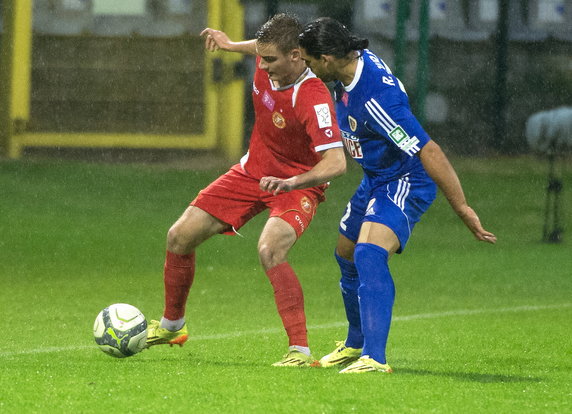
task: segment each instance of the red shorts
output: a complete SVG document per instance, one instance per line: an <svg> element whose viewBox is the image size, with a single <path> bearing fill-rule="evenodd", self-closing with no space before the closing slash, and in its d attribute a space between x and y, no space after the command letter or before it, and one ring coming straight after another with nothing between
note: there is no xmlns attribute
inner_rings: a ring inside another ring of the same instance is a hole
<svg viewBox="0 0 572 414"><path fill-rule="evenodd" d="M298 238L307 229L316 211L318 204L325 200L324 189L317 187L281 193L275 196L259 189L259 180L246 173L238 163L200 192L190 204L203 210L230 226L224 234L232 234L252 218L266 209L270 209L270 217L279 217L291 225L295 231Z"/></svg>

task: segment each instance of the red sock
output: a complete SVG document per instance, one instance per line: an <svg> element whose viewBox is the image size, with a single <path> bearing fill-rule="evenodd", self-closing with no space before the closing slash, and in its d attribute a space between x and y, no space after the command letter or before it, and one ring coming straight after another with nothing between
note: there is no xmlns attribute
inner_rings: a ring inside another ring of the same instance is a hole
<svg viewBox="0 0 572 414"><path fill-rule="evenodd" d="M308 347L306 324L306 320L304 310L304 301L302 289L296 274L288 263L284 262L266 271L266 273L274 289L274 293L276 305L289 339L289 346L295 345Z"/></svg>
<svg viewBox="0 0 572 414"><path fill-rule="evenodd" d="M188 294L194 279L195 267L195 253L184 255L177 255L167 250L164 268L165 307L163 316L167 319L172 320L177 320L184 317Z"/></svg>

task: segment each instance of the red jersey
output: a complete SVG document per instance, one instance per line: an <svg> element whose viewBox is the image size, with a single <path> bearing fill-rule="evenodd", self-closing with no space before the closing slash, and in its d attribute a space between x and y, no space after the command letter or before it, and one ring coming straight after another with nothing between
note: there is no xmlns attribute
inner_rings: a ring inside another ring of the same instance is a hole
<svg viewBox="0 0 572 414"><path fill-rule="evenodd" d="M258 68L259 57L257 57L257 68L254 77L252 94L255 113L255 122L250 141L248 153L241 159L241 164L246 172L258 179L264 176L274 176L280 178L288 178L310 170L321 160L320 151L343 146L339 129L337 123L330 94L325 85L308 69L294 84L281 88L276 88L265 71Z"/></svg>

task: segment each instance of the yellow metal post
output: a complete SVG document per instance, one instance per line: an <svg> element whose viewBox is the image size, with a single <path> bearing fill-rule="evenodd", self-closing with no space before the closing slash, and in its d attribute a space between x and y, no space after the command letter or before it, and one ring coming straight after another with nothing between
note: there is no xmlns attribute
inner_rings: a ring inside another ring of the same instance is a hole
<svg viewBox="0 0 572 414"><path fill-rule="evenodd" d="M229 160L238 160L243 153L244 117L244 81L236 76L235 69L243 59L243 55L232 53L225 53L223 59L225 70L225 74L223 83L219 98L219 108L224 108L224 113L219 115L219 134L223 151ZM239 0L224 1L224 4L222 24L223 29L229 36L232 40L244 40L244 10Z"/></svg>
<svg viewBox="0 0 572 414"><path fill-rule="evenodd" d="M213 61L215 57L213 53L205 52L204 65L204 74L205 96L204 104L205 118L205 130L204 135L216 142L216 147L220 146L218 136L217 116L218 112L217 108L218 104L218 88L213 79ZM207 26L213 28L220 27L222 16L222 0L208 0L207 7Z"/></svg>
<svg viewBox="0 0 572 414"><path fill-rule="evenodd" d="M5 0L3 13L4 19L4 33L2 41L2 52L1 67L2 79L0 119L1 127L1 143L3 153L7 153L10 157L15 158L20 155L20 147L13 142L13 135L24 130L30 114L31 55L32 35L32 0Z"/></svg>
<svg viewBox="0 0 572 414"><path fill-rule="evenodd" d="M0 156L7 154L8 150L9 131L8 127L9 119L8 101L9 102L8 96L9 92L8 87L9 83L8 81L7 58L6 60L7 52L6 48L7 42L7 30L5 29L1 37L2 41L0 47ZM8 19L3 17L7 14L8 8L8 1L4 1L2 5L1 4L0 16L3 20L3 26L6 27L6 22Z"/></svg>
<svg viewBox="0 0 572 414"><path fill-rule="evenodd" d="M213 92L216 106L212 108L214 115L208 119L216 123L216 131L218 142L218 146L229 160L237 161L243 152L242 146L243 142L244 118L244 81L236 77L234 68L242 59L242 55L218 51L207 56L207 69L206 74L209 80L207 87L207 97L211 97ZM208 12L208 27L225 31L232 40L243 40L244 32L244 18L243 7L238 0L210 0ZM215 82L213 78L213 68L215 61L222 62L222 77Z"/></svg>
<svg viewBox="0 0 572 414"><path fill-rule="evenodd" d="M26 126L30 115L32 25L32 0L4 0L4 34L2 38L2 55L0 73L0 152L15 158L20 156L22 148L38 146L84 147L187 148L213 149L217 147L230 159L236 159L242 154L243 114L243 82L235 78L233 67L242 57L238 55L225 53L206 54L204 63L205 101L205 123L203 133L196 135L162 135L127 133L120 134L108 133L90 133L26 132ZM208 26L225 30L232 38L243 39L243 8L238 0L208 0ZM221 58L224 65L224 75L221 83L213 82L213 62L214 58Z"/></svg>

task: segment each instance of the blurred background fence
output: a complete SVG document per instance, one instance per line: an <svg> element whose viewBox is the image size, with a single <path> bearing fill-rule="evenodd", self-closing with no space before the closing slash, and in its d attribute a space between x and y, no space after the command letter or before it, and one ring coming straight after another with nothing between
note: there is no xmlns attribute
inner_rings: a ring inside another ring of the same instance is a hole
<svg viewBox="0 0 572 414"><path fill-rule="evenodd" d="M238 0L213 0L198 2L187 0L166 1L138 0L3 0L1 119L3 151L11 157L19 157L26 148L45 147L84 148L160 148L221 150L227 157L237 157L242 153L244 100L244 82L235 75L233 69L242 57L229 54L215 56L204 52L199 32L205 26L224 27L232 37L243 37L243 9Z"/></svg>
<svg viewBox="0 0 572 414"><path fill-rule="evenodd" d="M463 155L516 154L529 151L524 132L527 119L535 112L572 104L572 0L324 0L306 1L252 0L0 0L2 15L0 30L2 42L0 126L2 153L17 158L33 147L155 148L204 149L220 151L229 158L238 159L247 141L253 120L250 99L250 79L254 66L253 59L222 53L204 53L199 33L206 26L220 28L235 38L252 37L259 26L273 13L284 11L296 13L303 22L325 15L340 19L355 32L370 39L370 48L382 57L406 84L413 107L432 136L450 151Z"/></svg>

